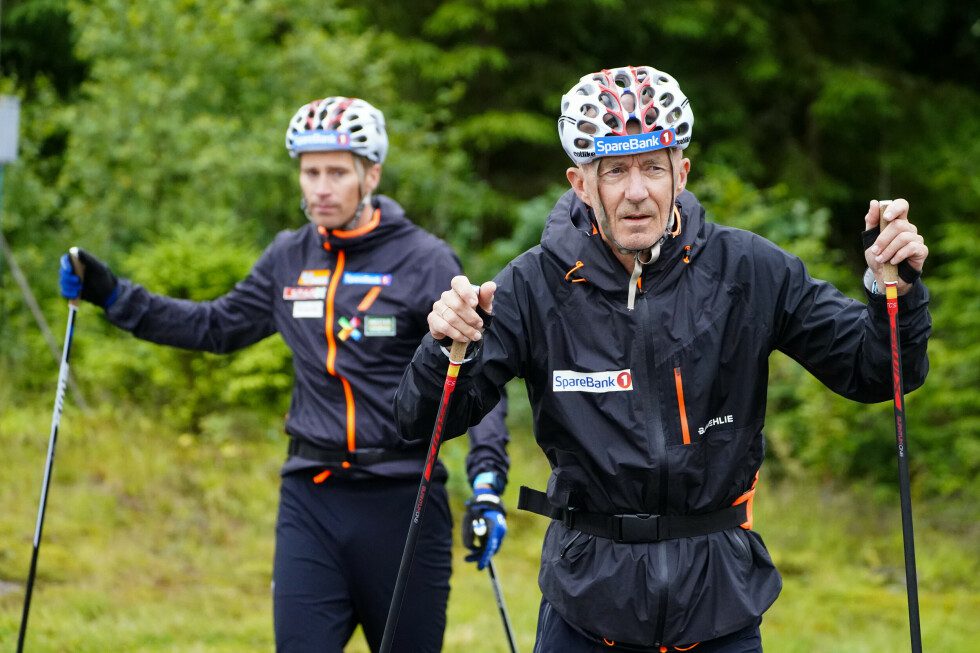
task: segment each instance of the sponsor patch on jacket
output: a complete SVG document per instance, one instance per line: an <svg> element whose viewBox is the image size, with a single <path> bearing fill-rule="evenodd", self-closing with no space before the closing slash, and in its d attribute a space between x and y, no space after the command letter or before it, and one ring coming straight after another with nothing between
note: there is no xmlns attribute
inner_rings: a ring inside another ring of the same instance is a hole
<svg viewBox="0 0 980 653"><path fill-rule="evenodd" d="M342 317L337 321L341 328L338 334L338 338L342 341L346 341L350 339L357 341L361 340L362 334L361 328L362 324L359 318L353 317L349 319L345 317Z"/></svg>
<svg viewBox="0 0 980 653"><path fill-rule="evenodd" d="M396 320L395 316L367 315L364 318L364 335L369 337L392 336L396 336Z"/></svg>
<svg viewBox="0 0 980 653"><path fill-rule="evenodd" d="M331 271L330 269L313 269L302 271L297 283L301 286L327 286L329 282L329 278Z"/></svg>
<svg viewBox="0 0 980 653"><path fill-rule="evenodd" d="M344 272L341 283L349 285L361 285L384 286L391 285L393 278L391 274L385 273L357 272Z"/></svg>
<svg viewBox="0 0 980 653"><path fill-rule="evenodd" d="M553 392L586 392L601 393L621 391L631 391L633 387L631 371L628 369L616 371L590 372L577 372L569 370L553 370Z"/></svg>
<svg viewBox="0 0 980 653"><path fill-rule="evenodd" d="M605 156L626 155L659 150L675 145L676 133L674 129L652 131L646 134L598 137L594 139L594 148L596 156Z"/></svg>
<svg viewBox="0 0 980 653"><path fill-rule="evenodd" d="M302 300L293 302L292 307L292 316L295 318L322 318L324 315L324 301L320 300Z"/></svg>
<svg viewBox="0 0 980 653"><path fill-rule="evenodd" d="M324 286L300 286L298 287L284 287L282 296L284 300L290 301L322 299L326 297L327 288Z"/></svg>

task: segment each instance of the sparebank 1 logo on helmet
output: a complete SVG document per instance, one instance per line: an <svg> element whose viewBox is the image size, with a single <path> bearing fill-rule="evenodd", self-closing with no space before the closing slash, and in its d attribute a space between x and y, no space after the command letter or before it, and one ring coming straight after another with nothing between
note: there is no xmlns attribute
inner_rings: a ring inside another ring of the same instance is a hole
<svg viewBox="0 0 980 653"><path fill-rule="evenodd" d="M311 131L301 132L294 135L294 144L296 149L300 151L314 149L322 150L339 149L347 149L350 145L350 134L345 131L323 130L309 130Z"/></svg>
<svg viewBox="0 0 980 653"><path fill-rule="evenodd" d="M598 137L594 140L596 156L627 155L653 151L667 148L675 145L676 133L674 129L652 131L646 134Z"/></svg>
<svg viewBox="0 0 980 653"><path fill-rule="evenodd" d="M601 393L633 390L633 386L631 370L627 369L615 371L589 372L579 372L568 370L553 370L553 392L584 392Z"/></svg>

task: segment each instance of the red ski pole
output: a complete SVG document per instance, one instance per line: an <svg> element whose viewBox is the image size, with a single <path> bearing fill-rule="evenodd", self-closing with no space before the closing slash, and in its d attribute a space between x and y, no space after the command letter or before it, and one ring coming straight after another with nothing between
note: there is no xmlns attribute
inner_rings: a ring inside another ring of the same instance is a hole
<svg viewBox="0 0 980 653"><path fill-rule="evenodd" d="M886 304L889 321L892 377L893 382L894 406L901 510L911 643L912 653L922 653L921 641L912 514L910 491L910 478L908 462L908 443L903 385L900 340L898 321L898 300L897 285L899 276L896 265L884 263L882 275L885 284ZM887 202L879 202L879 215L883 215Z"/></svg>
<svg viewBox="0 0 980 653"><path fill-rule="evenodd" d="M453 342L449 356L449 363L435 422L415 504L391 602L380 649L380 653L390 652L413 560L420 529L421 520L428 494L432 474L438 455L445 417L451 396L455 388L459 369L464 359L468 343L464 342Z"/></svg>

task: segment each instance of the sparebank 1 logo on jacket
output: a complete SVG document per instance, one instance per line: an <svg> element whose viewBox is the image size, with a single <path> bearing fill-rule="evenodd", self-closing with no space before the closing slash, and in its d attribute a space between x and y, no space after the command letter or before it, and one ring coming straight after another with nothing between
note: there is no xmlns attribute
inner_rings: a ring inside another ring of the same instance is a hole
<svg viewBox="0 0 980 653"><path fill-rule="evenodd" d="M631 391L633 387L631 369L614 371L590 372L579 372L568 370L553 370L553 392L585 392L600 393L624 391Z"/></svg>

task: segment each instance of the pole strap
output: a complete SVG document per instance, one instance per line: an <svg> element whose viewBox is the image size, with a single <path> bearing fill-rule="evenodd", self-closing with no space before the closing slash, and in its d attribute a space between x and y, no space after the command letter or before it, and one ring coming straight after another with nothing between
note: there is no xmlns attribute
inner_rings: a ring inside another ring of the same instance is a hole
<svg viewBox="0 0 980 653"><path fill-rule="evenodd" d="M921 277L921 271L916 270L906 261L902 261L897 267L899 277L906 283L911 284ZM872 246L880 233L880 227L877 226L871 229L863 231L861 237L863 248L865 251Z"/></svg>

